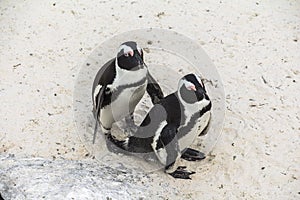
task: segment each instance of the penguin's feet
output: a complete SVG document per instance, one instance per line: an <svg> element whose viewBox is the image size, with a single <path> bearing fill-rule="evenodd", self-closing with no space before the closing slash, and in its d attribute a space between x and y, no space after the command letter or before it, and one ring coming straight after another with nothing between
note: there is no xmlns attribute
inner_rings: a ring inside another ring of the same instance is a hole
<svg viewBox="0 0 300 200"><path fill-rule="evenodd" d="M172 177L180 179L191 179L190 175L195 174L195 172L191 171L184 170L186 169L186 166L180 166L176 169L177 170L171 173L169 173Z"/></svg>
<svg viewBox="0 0 300 200"><path fill-rule="evenodd" d="M204 153L201 152L194 149L189 148L188 147L182 155L181 158L182 158L188 161L196 161L205 159L205 157Z"/></svg>

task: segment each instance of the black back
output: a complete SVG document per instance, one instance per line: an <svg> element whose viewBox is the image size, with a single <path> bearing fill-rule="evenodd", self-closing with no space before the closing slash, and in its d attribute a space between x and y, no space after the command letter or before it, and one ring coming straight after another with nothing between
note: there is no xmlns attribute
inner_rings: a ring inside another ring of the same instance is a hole
<svg viewBox="0 0 300 200"><path fill-rule="evenodd" d="M97 73L94 80L92 90L92 92L94 92L97 85L106 86L113 83L114 80L116 75L115 63L115 59L111 59L111 60L104 64ZM110 101L108 98L104 98L103 105L108 105ZM96 97L96 101L98 98L98 94ZM93 103L95 104L94 100L93 98Z"/></svg>
<svg viewBox="0 0 300 200"><path fill-rule="evenodd" d="M168 124L172 124L177 129L180 125L182 117L181 116L181 106L177 97L174 92L163 99L157 104L153 106L144 119L141 124L134 136L129 137L128 151L133 152L145 153L152 152L153 150L151 145L154 137L155 136L155 132L159 127L163 121L167 121Z"/></svg>
<svg viewBox="0 0 300 200"><path fill-rule="evenodd" d="M96 86L100 84L101 85L105 85L112 84L113 81L116 75L115 63L115 59L111 59L100 68L95 77L93 85L93 92L96 87Z"/></svg>
<svg viewBox="0 0 300 200"><path fill-rule="evenodd" d="M169 95L163 99L151 109L141 124L138 130L135 135L130 137L128 145L129 149L128 150L132 152L138 152L143 153L152 152L153 148L151 145L156 132L163 121L167 122L166 128L170 128L176 130L176 136L178 140L190 132L197 122L198 119L205 113L211 109L211 102L201 110L192 115L185 127L183 125L186 121L186 117L184 113L185 106L183 104L179 99L177 92L176 92ZM209 100L202 82L200 84L194 74L189 74L184 77L184 79L194 84L196 88L196 91L188 90L183 84L179 90L182 99L187 103L192 104L199 101L203 100L203 98ZM157 144L156 149L163 148L165 140L165 135L161 135ZM171 138L167 138L168 140Z"/></svg>

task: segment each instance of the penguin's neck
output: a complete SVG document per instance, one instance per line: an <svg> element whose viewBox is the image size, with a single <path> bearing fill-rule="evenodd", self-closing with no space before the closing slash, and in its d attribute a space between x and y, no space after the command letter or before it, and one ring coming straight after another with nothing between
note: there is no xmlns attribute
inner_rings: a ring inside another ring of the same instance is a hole
<svg viewBox="0 0 300 200"><path fill-rule="evenodd" d="M115 80L113 81L112 88L115 89L120 86L129 85L136 83L140 81L146 77L148 72L147 73L147 68L142 68L135 71L126 70L119 67L117 62L115 62L115 66L116 72Z"/></svg>
<svg viewBox="0 0 300 200"><path fill-rule="evenodd" d="M182 127L186 126L190 120L192 116L198 112L202 112L200 111L205 108L209 103L209 101L205 99L196 102L191 104L184 101L179 92L178 90L176 95L178 98L180 103L181 113L185 116L182 116L182 120L180 124L181 124Z"/></svg>

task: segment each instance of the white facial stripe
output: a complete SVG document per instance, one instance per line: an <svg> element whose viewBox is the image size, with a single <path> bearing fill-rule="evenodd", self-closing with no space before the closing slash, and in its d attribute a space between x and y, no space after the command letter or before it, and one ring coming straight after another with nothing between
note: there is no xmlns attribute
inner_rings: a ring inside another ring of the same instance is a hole
<svg viewBox="0 0 300 200"><path fill-rule="evenodd" d="M183 84L185 80L186 79L181 78L179 81L178 87L179 86L183 85Z"/></svg>
<svg viewBox="0 0 300 200"><path fill-rule="evenodd" d="M196 86L192 83L186 80L183 81L183 82L186 88L189 89L194 87Z"/></svg>
<svg viewBox="0 0 300 200"><path fill-rule="evenodd" d="M141 55L141 49L137 44L137 49Z"/></svg>
<svg viewBox="0 0 300 200"><path fill-rule="evenodd" d="M133 52L133 49L129 46L125 45L121 45L118 52L121 52L123 49L124 55L126 53Z"/></svg>
<svg viewBox="0 0 300 200"><path fill-rule="evenodd" d="M203 86L202 81L200 77L197 75L195 75L195 76L197 80L201 86L202 88Z"/></svg>
<svg viewBox="0 0 300 200"><path fill-rule="evenodd" d="M181 79L178 84L178 92L179 90L182 86L184 84L184 80L182 79Z"/></svg>

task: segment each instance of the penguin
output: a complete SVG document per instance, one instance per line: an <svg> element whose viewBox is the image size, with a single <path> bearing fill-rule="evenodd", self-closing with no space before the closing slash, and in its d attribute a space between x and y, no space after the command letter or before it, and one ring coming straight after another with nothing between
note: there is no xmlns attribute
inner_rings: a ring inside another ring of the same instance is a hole
<svg viewBox="0 0 300 200"><path fill-rule="evenodd" d="M164 97L163 93L159 85L151 75L149 72L147 67L143 60L143 50L133 41L129 41L120 45L116 57L110 60L100 68L94 80L92 90L93 112L96 121L93 139L93 145L95 141L98 126L98 122L104 134L109 135L113 123L122 119L125 118L128 125L134 126L133 112L136 106L143 96L146 90L148 92L153 104L154 104Z"/></svg>
<svg viewBox="0 0 300 200"><path fill-rule="evenodd" d="M180 79L177 91L165 97L152 107L134 134L128 137L124 140L119 140L116 138L111 136L108 138L110 142L120 148L122 152L132 154L136 153L145 155L153 152L158 159L165 167L165 172L176 178L185 179L191 179L190 175L194 174L196 172L187 171L185 166L178 166L178 161L182 158L189 161L203 160L206 156L200 151L190 148L189 147L198 135L205 131L209 123L211 116L211 110L212 104L204 85L200 77L194 74L189 74Z"/></svg>

